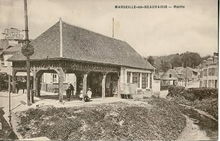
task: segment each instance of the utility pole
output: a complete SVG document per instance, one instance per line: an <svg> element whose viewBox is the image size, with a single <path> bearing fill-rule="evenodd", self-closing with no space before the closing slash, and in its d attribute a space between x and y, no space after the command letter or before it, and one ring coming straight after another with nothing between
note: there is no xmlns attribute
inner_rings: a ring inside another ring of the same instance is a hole
<svg viewBox="0 0 220 141"><path fill-rule="evenodd" d="M9 99L9 114L8 119L9 117L9 122L10 126L12 126L11 121L12 116L11 115L11 77L12 76L8 75L8 85Z"/></svg>
<svg viewBox="0 0 220 141"><path fill-rule="evenodd" d="M26 55L26 60L27 76L27 105L31 105L30 100L30 56L34 53L34 49L29 43L28 27L28 21L27 6L27 0L24 0L24 11L25 27L25 35L24 44L22 48L22 53L25 57Z"/></svg>

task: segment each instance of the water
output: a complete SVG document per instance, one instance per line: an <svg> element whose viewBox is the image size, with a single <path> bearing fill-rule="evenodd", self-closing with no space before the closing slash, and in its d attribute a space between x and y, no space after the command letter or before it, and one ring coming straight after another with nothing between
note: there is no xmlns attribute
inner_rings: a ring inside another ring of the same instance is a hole
<svg viewBox="0 0 220 141"><path fill-rule="evenodd" d="M196 110L192 108L186 107L185 106L182 110L186 118L186 126L181 134L177 140L217 140L218 134L218 122L209 115L202 113L201 113Z"/></svg>

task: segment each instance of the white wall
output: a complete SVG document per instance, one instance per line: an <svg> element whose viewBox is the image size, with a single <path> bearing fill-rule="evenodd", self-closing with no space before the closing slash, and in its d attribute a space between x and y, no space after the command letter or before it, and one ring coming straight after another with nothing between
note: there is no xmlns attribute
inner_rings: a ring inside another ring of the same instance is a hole
<svg viewBox="0 0 220 141"><path fill-rule="evenodd" d="M142 73L147 73L148 75L148 79L147 77L148 84L146 89L142 89L142 84L141 86L142 82L141 83L142 79L142 75L140 75L140 87L136 89L141 89L143 90L150 89L150 76L152 81L153 79L153 71L138 69L123 67L121 67L120 74L120 92L123 93L127 93L127 89L129 88L126 88L130 86L128 85L131 84L132 78L132 74L130 77L130 83L128 83L127 82L127 72L137 72L141 74ZM152 84L153 86L153 82L151 82Z"/></svg>

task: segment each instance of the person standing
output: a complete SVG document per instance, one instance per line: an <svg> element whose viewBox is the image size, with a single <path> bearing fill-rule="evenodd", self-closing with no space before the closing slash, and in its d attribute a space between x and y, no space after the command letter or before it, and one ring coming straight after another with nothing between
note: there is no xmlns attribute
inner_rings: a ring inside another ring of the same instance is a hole
<svg viewBox="0 0 220 141"><path fill-rule="evenodd" d="M74 87L70 82L69 86L71 93L72 96L74 96Z"/></svg>
<svg viewBox="0 0 220 141"><path fill-rule="evenodd" d="M67 90L66 88L66 92L67 100L70 101L71 91L71 87L69 83Z"/></svg>

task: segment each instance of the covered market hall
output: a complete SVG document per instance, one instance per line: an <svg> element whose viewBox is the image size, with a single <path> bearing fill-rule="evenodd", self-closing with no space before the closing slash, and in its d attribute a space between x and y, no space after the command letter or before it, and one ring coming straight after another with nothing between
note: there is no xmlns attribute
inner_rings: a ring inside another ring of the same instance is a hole
<svg viewBox="0 0 220 141"><path fill-rule="evenodd" d="M78 95L81 90L85 95L89 87L91 88L93 95L104 98L107 96L115 96L120 97L120 94L128 93L129 86L135 85L137 89L144 90L142 91L150 90L152 87L153 72L154 68L126 42L99 34L64 22L60 18L60 20L32 41L30 43L34 48L34 53L30 58L31 72L33 75L33 88L36 96L41 96L41 78L44 73L56 73L58 77L58 98L61 103L63 100L63 94L65 94L65 80L66 74L74 73L76 78L76 95ZM15 90L16 72L26 72L26 59L21 52L18 52L8 59L12 62L12 80L13 88Z"/></svg>

